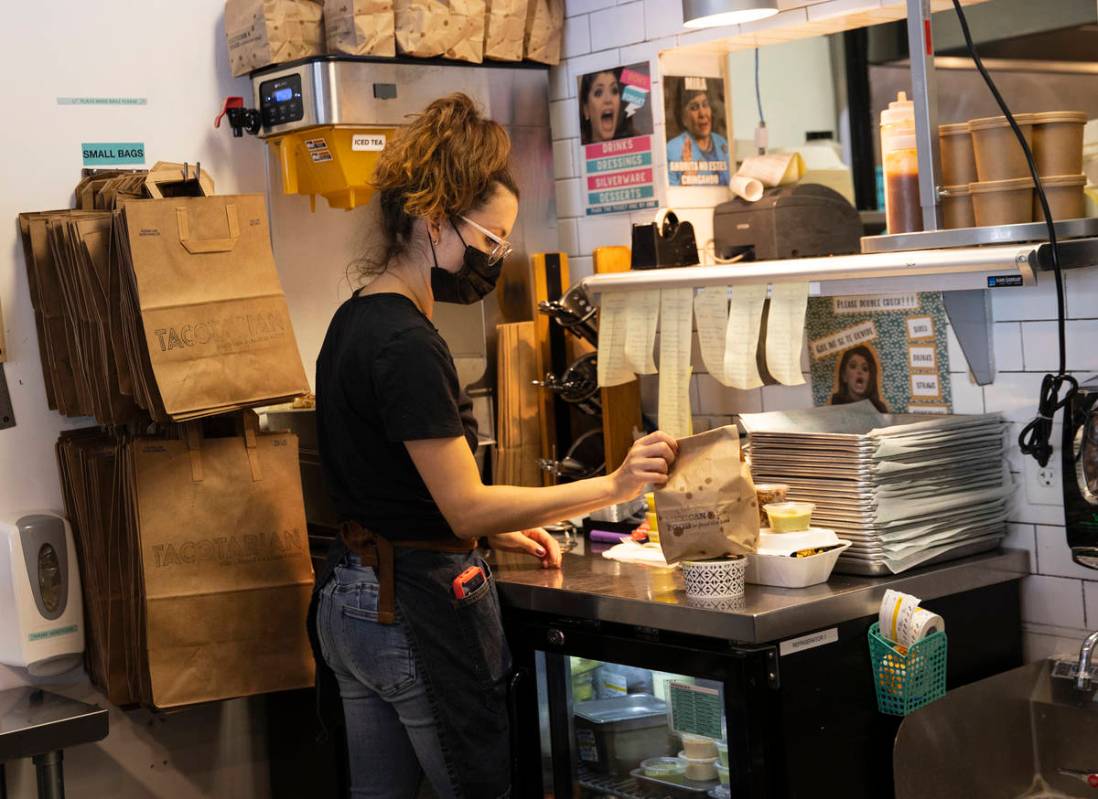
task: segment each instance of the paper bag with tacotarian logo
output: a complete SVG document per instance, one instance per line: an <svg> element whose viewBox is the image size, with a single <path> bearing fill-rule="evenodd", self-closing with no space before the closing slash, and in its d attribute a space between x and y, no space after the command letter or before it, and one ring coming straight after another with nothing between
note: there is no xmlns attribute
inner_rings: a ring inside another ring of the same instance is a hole
<svg viewBox="0 0 1098 799"><path fill-rule="evenodd" d="M179 421L243 407L277 403L309 392L286 301L272 255L265 204L262 194L131 201L124 204L123 219L147 351L166 414Z"/></svg>
<svg viewBox="0 0 1098 799"><path fill-rule="evenodd" d="M253 413L244 436L202 439L189 424L185 440L136 439L130 447L145 599L144 626L149 683L141 699L158 708L313 686L314 666L306 631L306 617L314 579L309 552L299 468L297 437L292 434L256 434Z"/></svg>
<svg viewBox="0 0 1098 799"><path fill-rule="evenodd" d="M668 564L684 560L701 560L756 552L759 526L756 494L749 467L741 460L738 429L729 425L678 440L679 451L665 488L654 492L661 549Z"/></svg>

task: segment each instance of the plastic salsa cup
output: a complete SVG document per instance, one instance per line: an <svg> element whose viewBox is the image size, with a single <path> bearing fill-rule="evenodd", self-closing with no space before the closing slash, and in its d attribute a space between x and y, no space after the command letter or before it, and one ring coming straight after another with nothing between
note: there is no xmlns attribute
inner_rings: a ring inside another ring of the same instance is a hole
<svg viewBox="0 0 1098 799"><path fill-rule="evenodd" d="M642 771L645 776L672 782L680 782L685 779L686 763L678 758L672 757L654 757L642 761L641 766Z"/></svg>
<svg viewBox="0 0 1098 799"><path fill-rule="evenodd" d="M804 531L809 528L815 503L791 501L777 503L769 503L764 506L769 518L771 531L779 533Z"/></svg>

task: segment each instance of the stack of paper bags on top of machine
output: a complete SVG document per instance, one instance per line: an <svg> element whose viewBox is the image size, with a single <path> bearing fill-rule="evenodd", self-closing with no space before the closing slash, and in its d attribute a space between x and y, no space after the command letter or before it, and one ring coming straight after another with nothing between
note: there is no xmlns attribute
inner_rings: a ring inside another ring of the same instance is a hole
<svg viewBox="0 0 1098 799"><path fill-rule="evenodd" d="M140 703L159 709L313 685L313 661L306 633L306 617L313 581L301 488L296 435L288 433L258 433L256 416L248 410L243 416L225 416L184 426L177 437L132 437L92 428L62 432L57 449L67 515L73 527L85 597L86 665L92 681L116 706Z"/></svg>
<svg viewBox="0 0 1098 799"><path fill-rule="evenodd" d="M20 225L49 405L68 416L93 416L103 424L121 424L147 413L154 421L182 421L246 407L282 402L309 391L270 245L263 195L201 196L213 188L207 176L183 175L183 167L159 164L147 175L122 175L81 183L76 196L102 210L70 210L20 214ZM138 179L145 197L158 197L180 191L198 195L136 200Z"/></svg>
<svg viewBox="0 0 1098 799"><path fill-rule="evenodd" d="M231 72L238 77L262 68L324 53L391 57L397 54L425 58L437 57L475 63L488 59L503 61L529 60L554 65L560 63L565 0L226 0L224 25Z"/></svg>
<svg viewBox="0 0 1098 799"><path fill-rule="evenodd" d="M1012 484L1005 460L1004 421L999 414L953 415L937 417L880 414L867 400L853 404L821 407L808 410L740 415L741 422L750 435L750 461L755 482L788 484L790 499L816 503L812 524L836 530L840 537L855 542L840 559L837 569L849 573L901 572L953 552L993 549L1005 535Z"/></svg>

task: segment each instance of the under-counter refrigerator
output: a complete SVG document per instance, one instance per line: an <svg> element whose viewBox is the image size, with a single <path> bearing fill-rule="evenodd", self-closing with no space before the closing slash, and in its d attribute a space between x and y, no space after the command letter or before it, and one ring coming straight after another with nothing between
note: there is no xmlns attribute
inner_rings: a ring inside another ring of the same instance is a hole
<svg viewBox="0 0 1098 799"><path fill-rule="evenodd" d="M795 798L889 799L892 795L892 745L900 719L878 713L865 633L876 617L855 618L822 631L812 630L806 603L806 631L762 643L744 643L712 636L645 626L642 617L653 612L638 604L639 624L612 623L597 618L606 595L578 594L559 598L558 607L575 609L562 613L531 610L525 596L509 590L505 572L501 578L505 625L517 668L515 695L515 797L656 799ZM1013 580L937 598L926 605L949 620L950 642L948 685L952 688L1016 666L1021 660L1018 581ZM673 722L723 740L716 765L726 763L728 770L712 768L701 779L662 770L665 760L649 772L646 761L679 755L687 745L671 726L674 712L681 716Z"/></svg>

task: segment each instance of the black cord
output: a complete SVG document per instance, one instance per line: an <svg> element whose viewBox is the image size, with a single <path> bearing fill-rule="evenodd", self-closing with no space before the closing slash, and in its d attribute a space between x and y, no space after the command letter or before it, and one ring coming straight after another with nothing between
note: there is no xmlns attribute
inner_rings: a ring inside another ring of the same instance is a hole
<svg viewBox="0 0 1098 799"><path fill-rule="evenodd" d="M953 1L967 49L976 67L1006 118L1023 150L1044 213L1051 250L1057 296L1059 360L1057 374L1046 374L1042 382L1037 415L1020 433L1018 441L1022 453L1033 457L1044 467L1053 454L1051 439L1055 414L1070 402L1078 387L1077 380L1066 373L1065 298L1056 232L1046 194L1031 150L1020 128L983 63L975 47L960 0ZM1066 390L1061 398L1065 385Z"/></svg>
<svg viewBox="0 0 1098 799"><path fill-rule="evenodd" d="M754 55L755 77L755 88L759 123L762 128L766 126L762 103L760 85L760 72L759 49L755 47Z"/></svg>

